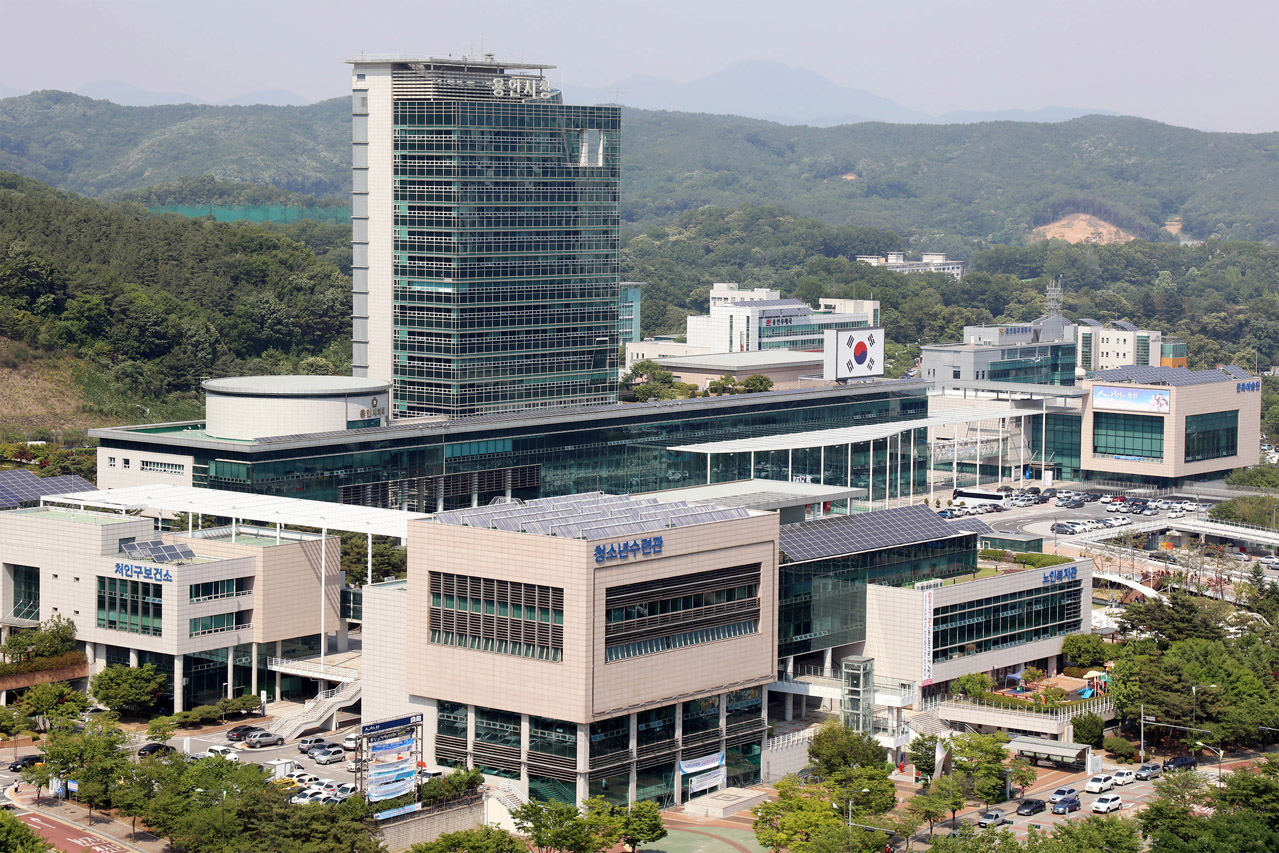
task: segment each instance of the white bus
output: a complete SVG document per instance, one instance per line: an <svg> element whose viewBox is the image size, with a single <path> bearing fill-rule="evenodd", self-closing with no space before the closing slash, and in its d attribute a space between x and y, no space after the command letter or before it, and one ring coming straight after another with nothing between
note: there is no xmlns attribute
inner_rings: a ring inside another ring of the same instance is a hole
<svg viewBox="0 0 1279 853"><path fill-rule="evenodd" d="M1008 496L1002 492L972 488L961 488L954 491L952 499L954 505L970 507L991 504L1008 507Z"/></svg>

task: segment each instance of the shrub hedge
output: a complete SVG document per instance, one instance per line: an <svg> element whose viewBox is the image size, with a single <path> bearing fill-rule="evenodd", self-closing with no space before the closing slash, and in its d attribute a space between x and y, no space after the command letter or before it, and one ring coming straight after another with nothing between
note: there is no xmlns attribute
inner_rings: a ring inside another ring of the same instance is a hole
<svg viewBox="0 0 1279 853"><path fill-rule="evenodd" d="M55 656L31 658L25 660L0 664L0 677L44 671L80 664L87 662L86 653L79 651L70 651Z"/></svg>

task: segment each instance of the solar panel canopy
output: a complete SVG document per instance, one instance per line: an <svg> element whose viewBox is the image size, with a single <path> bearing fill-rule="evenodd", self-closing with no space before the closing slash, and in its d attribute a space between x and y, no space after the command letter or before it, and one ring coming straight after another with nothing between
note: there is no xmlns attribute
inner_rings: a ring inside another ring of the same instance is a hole
<svg viewBox="0 0 1279 853"><path fill-rule="evenodd" d="M76 475L65 475L43 478L28 470L19 469L8 471L0 471L0 509L7 509L37 503L46 495L60 494L73 491L88 491L97 489L93 484Z"/></svg>
<svg viewBox="0 0 1279 853"><path fill-rule="evenodd" d="M955 527L922 504L848 516L834 516L781 526L780 531L780 548L791 562L811 560L859 553L921 542L954 538L976 532Z"/></svg>
<svg viewBox="0 0 1279 853"><path fill-rule="evenodd" d="M167 544L161 540L141 542L123 543L121 547L122 551L132 559L148 562L159 563L177 563L193 560L196 556L194 552L187 544Z"/></svg>

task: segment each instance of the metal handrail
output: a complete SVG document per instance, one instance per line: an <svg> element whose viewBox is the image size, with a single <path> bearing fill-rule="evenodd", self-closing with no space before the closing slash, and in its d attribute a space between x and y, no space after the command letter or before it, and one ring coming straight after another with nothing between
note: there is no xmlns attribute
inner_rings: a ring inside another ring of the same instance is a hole
<svg viewBox="0 0 1279 853"><path fill-rule="evenodd" d="M319 678L326 678L330 680L356 678L360 675L359 671L351 668L313 662L274 657L270 657L267 661L268 669L286 669L313 674Z"/></svg>
<svg viewBox="0 0 1279 853"><path fill-rule="evenodd" d="M1059 723L1067 722L1075 717L1085 713L1107 712L1113 709L1113 704L1108 697L1097 698L1063 708L1040 711L1007 708L1001 705L989 705L969 699L958 699L954 697L935 697L924 702L921 710L932 712L946 708L994 712L1021 719L1038 720L1052 719Z"/></svg>

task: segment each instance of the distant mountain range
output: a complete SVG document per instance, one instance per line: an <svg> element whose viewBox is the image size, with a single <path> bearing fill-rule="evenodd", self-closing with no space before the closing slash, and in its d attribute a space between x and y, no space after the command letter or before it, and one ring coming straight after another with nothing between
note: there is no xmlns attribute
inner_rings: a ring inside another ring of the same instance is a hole
<svg viewBox="0 0 1279 853"><path fill-rule="evenodd" d="M1058 122L1086 115L1117 115L1107 110L1052 106L1032 110L1010 109L989 111L955 110L937 116L910 109L867 90L840 85L810 70L770 61L747 61L684 84L653 76L632 76L612 86L595 88L566 86L566 100L572 103L617 103L641 109L743 116L782 123L826 127L870 121L911 124L926 123L945 124L1011 120L1015 121Z"/></svg>
<svg viewBox="0 0 1279 853"><path fill-rule="evenodd" d="M1035 109L953 110L937 116L914 110L866 90L840 85L813 71L773 61L745 61L685 84L649 75L632 76L611 86L595 87L566 86L566 100L571 103L618 103L640 109L741 116L787 124L827 127L871 121L912 124L938 124L1001 121L1059 122L1089 114L1117 115L1102 109L1050 106ZM301 106L312 102L288 90L257 90L213 103L183 92L147 90L126 82L107 80L90 82L73 90L78 94L127 106L153 106L178 104L252 105ZM16 96L27 92L0 84L0 97Z"/></svg>
<svg viewBox="0 0 1279 853"><path fill-rule="evenodd" d="M213 103L182 92L160 92L148 90L123 81L107 80L91 82L76 88L75 93L94 99L111 101L122 106L152 106L190 104L300 106L310 104L310 100L287 90L257 90ZM27 92L0 84L0 98L22 95Z"/></svg>

